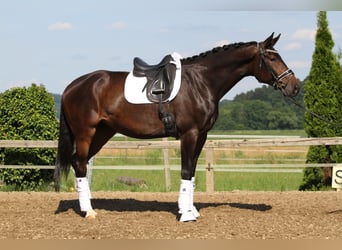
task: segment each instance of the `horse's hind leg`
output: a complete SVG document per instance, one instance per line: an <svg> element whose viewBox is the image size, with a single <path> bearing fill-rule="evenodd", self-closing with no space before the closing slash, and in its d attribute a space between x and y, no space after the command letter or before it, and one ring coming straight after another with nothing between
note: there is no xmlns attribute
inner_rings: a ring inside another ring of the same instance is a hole
<svg viewBox="0 0 342 250"><path fill-rule="evenodd" d="M97 213L93 210L90 199L91 199L91 195L88 180L86 175L87 173L87 166L89 149L92 138L95 133L95 127L86 131L82 131L85 132L82 136L78 136L75 141L76 145L76 152L73 157L72 165L75 172L76 186L79 198L79 201L81 212L86 213L85 218L95 218Z"/></svg>
<svg viewBox="0 0 342 250"><path fill-rule="evenodd" d="M73 165L75 170L77 189L79 196L79 200L81 211L86 213L86 218L95 218L96 214L91 205L91 195L88 180L86 175L87 173L87 164L88 160L98 152L102 147L115 133L112 129L103 123L99 123L96 128L89 130L88 134L87 139L81 138L83 139L76 140L76 155L75 161Z"/></svg>
<svg viewBox="0 0 342 250"><path fill-rule="evenodd" d="M96 154L103 146L116 132L116 131L109 127L109 126L102 122L101 122L97 125L96 130L95 135L94 135L89 149L88 160Z"/></svg>

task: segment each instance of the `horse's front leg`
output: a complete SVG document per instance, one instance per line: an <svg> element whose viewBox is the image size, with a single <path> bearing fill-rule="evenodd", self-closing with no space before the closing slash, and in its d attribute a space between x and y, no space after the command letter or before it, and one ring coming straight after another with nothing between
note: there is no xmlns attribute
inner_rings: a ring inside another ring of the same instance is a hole
<svg viewBox="0 0 342 250"><path fill-rule="evenodd" d="M197 133L189 133L182 136L181 139L181 155L182 161L181 180L179 196L178 202L179 212L181 214L180 221L182 222L191 221L195 221L200 215L198 211L194 205L195 177L195 172L198 158L205 142L207 137L207 134L198 135Z"/></svg>
<svg viewBox="0 0 342 250"><path fill-rule="evenodd" d="M78 193L80 209L82 213L85 213L85 217L90 219L94 219L97 214L93 209L91 203L91 194L88 180L87 175L87 168L88 156L89 144L85 142L81 143L76 143L76 152L74 155L72 165L75 171L76 187Z"/></svg>

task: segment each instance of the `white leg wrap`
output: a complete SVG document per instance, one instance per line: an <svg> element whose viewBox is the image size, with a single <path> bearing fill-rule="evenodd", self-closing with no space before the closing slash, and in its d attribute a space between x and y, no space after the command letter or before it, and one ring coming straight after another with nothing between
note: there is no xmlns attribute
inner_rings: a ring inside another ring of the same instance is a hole
<svg viewBox="0 0 342 250"><path fill-rule="evenodd" d="M196 186L195 181L195 177L192 177L191 181L192 185L191 192L191 200L192 208L192 212L196 218L200 217L200 215L197 209L194 205L193 202L194 204L194 193Z"/></svg>
<svg viewBox="0 0 342 250"><path fill-rule="evenodd" d="M190 221L194 221L197 219L196 218L192 211L193 209L193 183L189 180L183 180L182 178L180 186L179 198L178 201L179 213L182 214L180 220L182 222Z"/></svg>
<svg viewBox="0 0 342 250"><path fill-rule="evenodd" d="M82 177L84 178L76 178L76 182L77 190L79 196L79 200L80 208L82 212L87 212L93 209L91 205L91 200L90 202L91 197L88 180L87 177Z"/></svg>
<svg viewBox="0 0 342 250"><path fill-rule="evenodd" d="M191 210L191 193L192 185L191 181L182 179L181 181L179 194L178 205L179 209L179 213L183 213L189 210Z"/></svg>

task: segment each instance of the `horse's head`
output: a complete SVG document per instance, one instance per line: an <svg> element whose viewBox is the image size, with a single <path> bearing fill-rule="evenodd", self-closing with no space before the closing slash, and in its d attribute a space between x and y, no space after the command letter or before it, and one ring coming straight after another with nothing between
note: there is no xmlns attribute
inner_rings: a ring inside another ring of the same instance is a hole
<svg viewBox="0 0 342 250"><path fill-rule="evenodd" d="M275 88L281 90L285 96L296 96L299 92L300 88L299 81L295 76L292 70L288 68L282 59L278 51L273 48L280 36L280 33L277 37L273 38L274 33L265 40L265 41L258 43L257 47L258 51L258 56L256 57L258 61L255 68L255 76L258 81L269 84Z"/></svg>

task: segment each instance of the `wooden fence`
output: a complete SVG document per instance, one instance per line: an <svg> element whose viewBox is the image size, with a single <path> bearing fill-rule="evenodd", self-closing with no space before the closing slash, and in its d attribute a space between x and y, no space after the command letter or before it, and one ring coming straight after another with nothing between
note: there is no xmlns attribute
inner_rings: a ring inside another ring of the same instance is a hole
<svg viewBox="0 0 342 250"><path fill-rule="evenodd" d="M214 192L214 171L234 171L237 167L241 172L241 165L232 165L221 167L215 164L214 153L215 150L221 150L227 148L252 147L268 147L291 146L333 145L342 145L342 137L307 138L289 137L277 137L279 138L247 139L215 140L208 140L204 146L203 150L205 154L206 161L204 166L198 166L198 171L206 171L206 192ZM110 141L104 145L103 149L139 149L143 150L150 149L159 149L163 150L164 166L157 166L158 169L165 169L165 180L166 190L170 190L171 186L170 173L171 168L168 150L171 149L180 148L180 141L164 140L160 141L143 141L139 140L135 141ZM57 148L57 141L44 141L22 140L0 140L0 148ZM276 164L277 167L311 167L315 166L326 167L332 167L332 164ZM0 168L28 168L53 169L55 166L36 166L2 165L0 163ZM142 169L141 166L95 166L96 169ZM255 164L259 167L266 167L271 168L273 164ZM143 169L151 169L150 166L145 166Z"/></svg>

